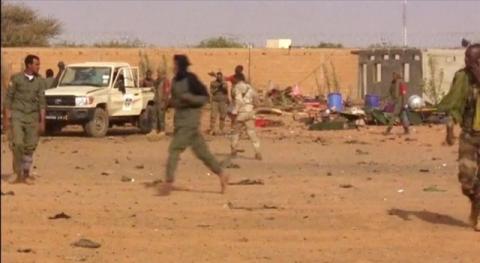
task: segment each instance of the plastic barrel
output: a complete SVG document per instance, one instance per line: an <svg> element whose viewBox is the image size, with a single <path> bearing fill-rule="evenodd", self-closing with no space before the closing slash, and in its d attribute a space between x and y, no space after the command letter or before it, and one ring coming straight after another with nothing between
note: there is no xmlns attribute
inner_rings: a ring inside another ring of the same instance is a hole
<svg viewBox="0 0 480 263"><path fill-rule="evenodd" d="M339 111L343 111L344 108L342 96L340 93L331 93L329 94L328 95L328 107L330 110Z"/></svg>
<svg viewBox="0 0 480 263"><path fill-rule="evenodd" d="M380 97L376 95L368 94L365 97L365 107L368 108L379 108L380 106Z"/></svg>

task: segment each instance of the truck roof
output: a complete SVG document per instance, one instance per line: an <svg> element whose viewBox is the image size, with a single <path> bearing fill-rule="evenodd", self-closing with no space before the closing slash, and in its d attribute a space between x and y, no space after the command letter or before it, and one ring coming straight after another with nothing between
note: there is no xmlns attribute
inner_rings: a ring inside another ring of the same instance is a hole
<svg viewBox="0 0 480 263"><path fill-rule="evenodd" d="M82 62L84 63L80 63L68 64L68 66L79 67L93 67L91 66L98 67L121 67L130 66L130 64L126 62Z"/></svg>

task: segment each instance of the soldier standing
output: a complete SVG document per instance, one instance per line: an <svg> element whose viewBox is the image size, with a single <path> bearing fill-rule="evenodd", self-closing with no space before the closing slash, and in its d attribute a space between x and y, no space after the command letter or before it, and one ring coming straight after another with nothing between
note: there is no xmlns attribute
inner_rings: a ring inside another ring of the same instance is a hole
<svg viewBox="0 0 480 263"><path fill-rule="evenodd" d="M165 134L165 114L166 110L167 102L169 98L170 88L170 82L166 76L165 70L160 70L156 73L158 74L157 78L154 82L153 90L154 92L154 105L152 109L150 117L153 131L147 135L148 137L157 136L163 137Z"/></svg>
<svg viewBox="0 0 480 263"><path fill-rule="evenodd" d="M235 118L236 120L233 133L231 145L232 156L235 156L237 153L237 147L239 142L241 130L242 131L244 127L253 145L255 152L255 159L262 160L262 156L260 152L260 142L256 135L255 128L255 123L254 119L255 113L254 109L257 99L257 94L254 88L245 82L244 74L240 73L235 76L236 80L236 84L234 88L235 101L234 102L235 110L233 111L237 113Z"/></svg>
<svg viewBox="0 0 480 263"><path fill-rule="evenodd" d="M26 68L24 72L18 73L12 76L7 92L4 109L4 127L9 134L10 144L13 154L13 166L16 179L13 183L25 183L30 184L33 178L30 175L30 170L33 160L33 154L37 146L39 138L39 134L44 132L45 128L45 107L46 105L44 93L46 86L45 80L39 76L40 60L38 56L32 55L28 55L25 59L24 63Z"/></svg>
<svg viewBox="0 0 480 263"><path fill-rule="evenodd" d="M50 89L55 87L54 86L55 82L54 73L52 69L47 69L46 72L46 76L45 80L46 84L46 89Z"/></svg>
<svg viewBox="0 0 480 263"><path fill-rule="evenodd" d="M152 71L148 69L145 74L145 78L141 81L140 86L143 87L154 87L154 83L155 81L152 76Z"/></svg>
<svg viewBox="0 0 480 263"><path fill-rule="evenodd" d="M480 44L473 44L467 48L465 56L465 68L458 71L455 75L449 92L444 98L438 106L439 110L447 112L452 117L454 121L462 126L462 130L459 143L459 171L458 178L461 184L463 194L468 197L471 203L470 221L473 227L476 231L480 231L479 219L480 211L480 175L479 171L480 159Z"/></svg>
<svg viewBox="0 0 480 263"><path fill-rule="evenodd" d="M387 130L386 129L385 134L390 134L393 128L394 123L398 119L400 120L404 129L404 134L409 134L409 123L407 114L405 106L406 105L405 94L403 94L401 90L401 86L403 83L402 78L400 74L394 72L389 92L390 103L394 105L394 110L391 117L389 118Z"/></svg>
<svg viewBox="0 0 480 263"><path fill-rule="evenodd" d="M171 98L171 105L175 108L174 123L174 135L169 147L169 154L166 167L166 182L162 187L160 194L167 195L174 189L173 185L175 177L175 173L180 155L188 147L192 147L193 153L214 173L219 176L221 187L221 193L225 192L228 181L228 177L223 172L220 164L210 152L206 143L199 129L200 125L202 108L209 100L207 88L200 81L195 74L189 72L188 69L190 63L186 55L174 55L174 66L175 76L172 83Z"/></svg>
<svg viewBox="0 0 480 263"><path fill-rule="evenodd" d="M211 135L215 135L215 128L217 119L219 119L219 124L220 134L224 134L225 120L227 116L228 100L228 84L224 81L222 72L218 72L216 75L216 79L210 83L211 105L210 128L209 132Z"/></svg>

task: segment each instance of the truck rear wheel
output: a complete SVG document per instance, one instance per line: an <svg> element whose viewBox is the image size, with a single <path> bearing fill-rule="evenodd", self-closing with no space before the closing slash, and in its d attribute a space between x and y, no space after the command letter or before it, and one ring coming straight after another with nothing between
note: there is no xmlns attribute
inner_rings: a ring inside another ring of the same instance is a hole
<svg viewBox="0 0 480 263"><path fill-rule="evenodd" d="M108 115L104 109L100 108L96 108L93 114L92 119L87 122L84 127L86 134L91 137L102 137L106 135L109 127L109 120Z"/></svg>
<svg viewBox="0 0 480 263"><path fill-rule="evenodd" d="M148 105L146 109L142 112L138 119L137 125L140 130L141 133L144 134L148 134L152 129L151 120L152 116L153 106L149 105Z"/></svg>

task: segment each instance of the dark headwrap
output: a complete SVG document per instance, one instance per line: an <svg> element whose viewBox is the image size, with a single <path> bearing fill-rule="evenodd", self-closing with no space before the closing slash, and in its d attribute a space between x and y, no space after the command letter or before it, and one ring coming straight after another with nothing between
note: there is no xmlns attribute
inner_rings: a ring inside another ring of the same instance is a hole
<svg viewBox="0 0 480 263"><path fill-rule="evenodd" d="M174 60L177 66L178 71L174 79L175 81L179 81L187 77L190 92L195 95L209 96L206 86L200 81L196 75L188 71L188 68L191 64L187 56L185 55L174 55Z"/></svg>

